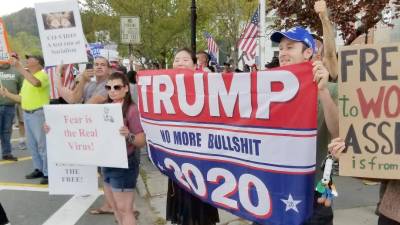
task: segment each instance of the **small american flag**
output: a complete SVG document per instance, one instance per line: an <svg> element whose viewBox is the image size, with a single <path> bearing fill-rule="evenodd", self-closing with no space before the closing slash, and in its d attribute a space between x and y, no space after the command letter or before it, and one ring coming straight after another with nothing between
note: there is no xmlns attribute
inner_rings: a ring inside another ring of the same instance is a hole
<svg viewBox="0 0 400 225"><path fill-rule="evenodd" d="M75 87L75 81L74 76L76 72L76 69L75 69L73 64L70 64L66 65L62 75L61 78L61 84L65 87L71 90ZM53 99L57 99L60 97L56 86L58 79L60 79L59 75L56 74L56 66L52 66L50 67L46 67L45 70L49 77L50 83L50 98Z"/></svg>
<svg viewBox="0 0 400 225"><path fill-rule="evenodd" d="M204 35L207 40L208 52L211 57L211 61L215 63L216 65L218 62L218 55L219 49L217 44L213 38L208 32L204 32Z"/></svg>
<svg viewBox="0 0 400 225"><path fill-rule="evenodd" d="M258 7L255 12L251 19L250 23L246 26L239 40L238 47L240 49L245 53L244 55L248 61L249 60L254 59L256 54L256 49L257 43L256 38L258 38L259 34L259 24L258 26L259 20L259 7Z"/></svg>

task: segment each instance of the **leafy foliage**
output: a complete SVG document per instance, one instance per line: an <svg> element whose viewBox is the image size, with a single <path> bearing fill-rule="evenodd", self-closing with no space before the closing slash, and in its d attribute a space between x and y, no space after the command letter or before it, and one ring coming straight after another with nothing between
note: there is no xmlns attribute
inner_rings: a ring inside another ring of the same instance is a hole
<svg viewBox="0 0 400 225"><path fill-rule="evenodd" d="M36 19L35 12L33 8L24 8L24 9L6 16L2 18L6 25L7 31L10 35L14 36L18 33L21 32L25 32L29 34L34 36L38 36L38 31Z"/></svg>
<svg viewBox="0 0 400 225"><path fill-rule="evenodd" d="M346 45L350 44L354 40L360 35L376 25L382 18L382 10L389 5L390 0L360 0L356 1L352 0L326 0L327 5L330 10L330 17L332 21L342 33L342 37ZM276 29L289 28L298 25L308 26L322 36L322 26L318 16L314 10L314 6L315 0L305 0L301 1L291 0L271 0L269 6L270 9L277 9L276 13L279 18L275 22L274 26ZM394 18L398 18L400 14L400 0L393 0L392 3L395 9Z"/></svg>
<svg viewBox="0 0 400 225"><path fill-rule="evenodd" d="M42 53L41 49L40 40L38 37L33 35L26 32L19 32L14 36L10 36L9 34L9 42L11 50L16 52L20 55L33 54L40 54Z"/></svg>
<svg viewBox="0 0 400 225"><path fill-rule="evenodd" d="M9 42L11 50L16 52L21 55L30 54L41 54L41 48L36 19L35 12L33 8L24 8L24 9L6 16L2 18L5 24L7 29Z"/></svg>
<svg viewBox="0 0 400 225"><path fill-rule="evenodd" d="M124 16L131 15L140 17L141 33L141 44L134 45L133 52L137 58L142 58L149 59L162 65L166 62L170 65L172 64L171 60L175 50L182 47L190 46L190 13L191 1L185 0L172 0L168 1L162 0L87 0L86 4L82 4L83 8L82 15L85 34L89 41L94 41L94 36L92 32L96 30L109 30L113 41L119 42L119 16ZM221 51L232 58L236 60L237 50L235 47L240 35L240 23L249 19L256 7L257 3L246 0L221 0L217 1L209 0L197 0L197 50L206 49L206 41L203 35L204 31L210 32L214 37L219 45L223 47ZM127 56L127 45L120 45L119 52Z"/></svg>

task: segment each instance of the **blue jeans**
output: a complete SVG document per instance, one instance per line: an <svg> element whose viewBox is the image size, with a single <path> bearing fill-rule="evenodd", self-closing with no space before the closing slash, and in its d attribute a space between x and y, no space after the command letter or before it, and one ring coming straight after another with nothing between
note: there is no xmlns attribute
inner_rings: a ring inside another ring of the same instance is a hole
<svg viewBox="0 0 400 225"><path fill-rule="evenodd" d="M41 171L45 175L43 176L48 176L47 165L47 159L46 138L45 133L43 127L45 120L43 108L32 113L24 112L23 117L24 115L24 121L26 133L26 142L28 149L30 149L32 153L33 167Z"/></svg>
<svg viewBox="0 0 400 225"><path fill-rule="evenodd" d="M0 137L2 152L2 156L10 155L12 150L11 143L12 126L14 117L15 115L15 106L13 105L3 105L1 106L0 107Z"/></svg>

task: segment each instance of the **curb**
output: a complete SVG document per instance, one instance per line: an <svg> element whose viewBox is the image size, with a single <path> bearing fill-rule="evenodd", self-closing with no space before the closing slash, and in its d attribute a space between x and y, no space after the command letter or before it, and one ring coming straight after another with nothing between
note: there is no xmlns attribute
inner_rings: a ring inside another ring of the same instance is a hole
<svg viewBox="0 0 400 225"><path fill-rule="evenodd" d="M140 175L140 172L137 180L136 189L138 193L141 198L145 198L150 195L149 194L142 178L141 174Z"/></svg>

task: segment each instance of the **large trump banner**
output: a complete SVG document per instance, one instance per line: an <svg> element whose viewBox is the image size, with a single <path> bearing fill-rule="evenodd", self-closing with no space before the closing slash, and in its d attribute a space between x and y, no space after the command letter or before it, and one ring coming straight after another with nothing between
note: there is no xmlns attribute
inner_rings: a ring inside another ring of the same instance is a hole
<svg viewBox="0 0 400 225"><path fill-rule="evenodd" d="M159 170L187 191L202 200L244 218L263 224L301 224L311 215L313 198L313 178L315 170L316 130L316 87L312 80L312 66L309 62L295 66L283 67L270 71L263 71L256 73L231 73L225 74L196 72L184 70L141 71L138 78L139 104L142 124L147 135L150 157Z"/></svg>

